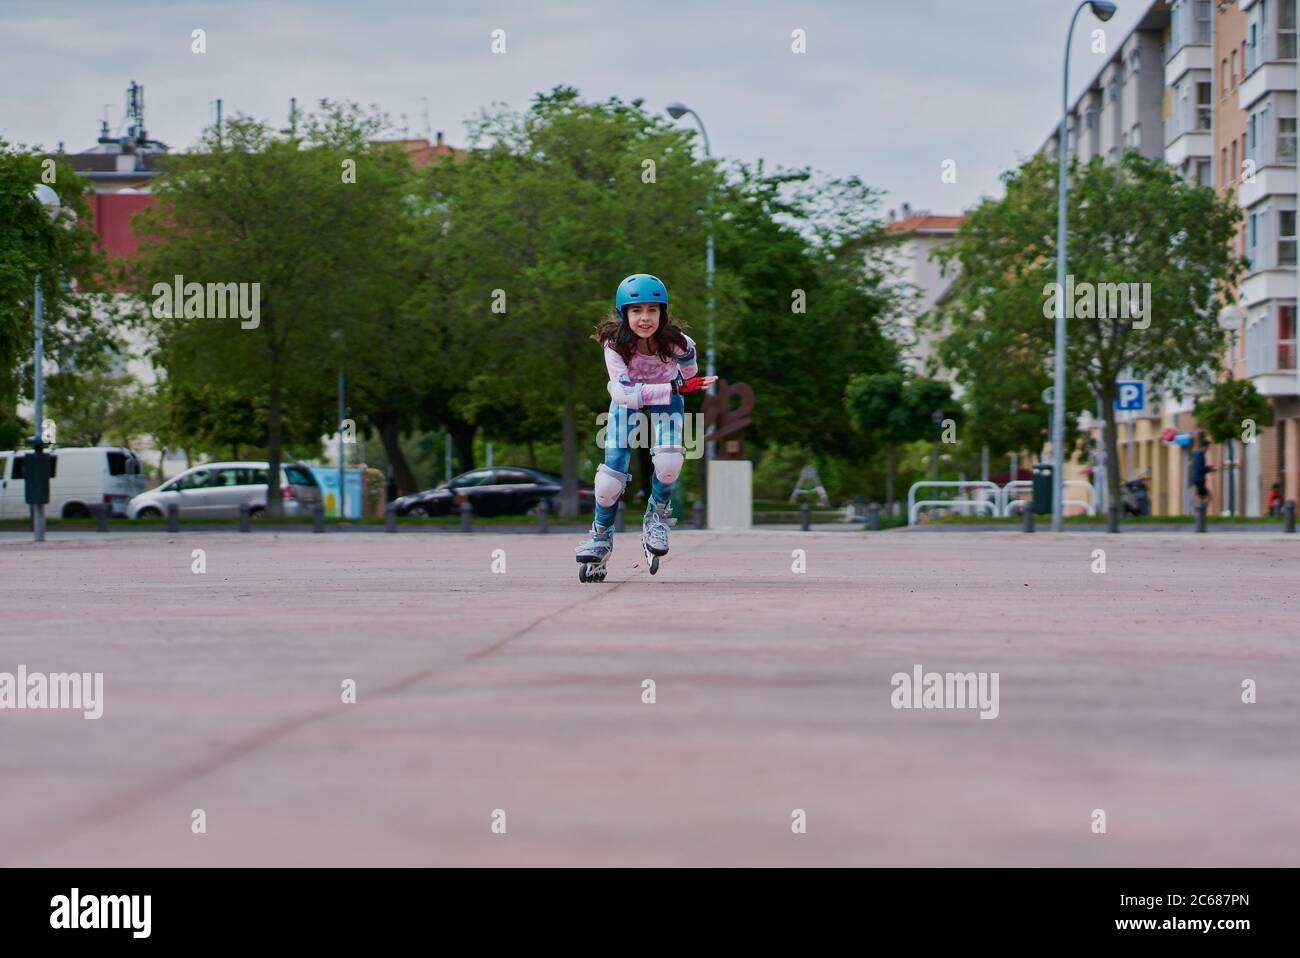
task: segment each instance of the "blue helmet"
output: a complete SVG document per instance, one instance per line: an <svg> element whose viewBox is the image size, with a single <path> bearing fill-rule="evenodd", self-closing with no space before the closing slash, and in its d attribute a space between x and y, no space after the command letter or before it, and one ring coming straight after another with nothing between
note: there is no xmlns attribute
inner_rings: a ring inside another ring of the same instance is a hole
<svg viewBox="0 0 1300 958"><path fill-rule="evenodd" d="M661 303L666 311L669 301L668 292L663 282L653 275L641 273L632 275L623 280L617 288L615 301L616 309L620 316L625 318L625 307L636 303L651 302Z"/></svg>

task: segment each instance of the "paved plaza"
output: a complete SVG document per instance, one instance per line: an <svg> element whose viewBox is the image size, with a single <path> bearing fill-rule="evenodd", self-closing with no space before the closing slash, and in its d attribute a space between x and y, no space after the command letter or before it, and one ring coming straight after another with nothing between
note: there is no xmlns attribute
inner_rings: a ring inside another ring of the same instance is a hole
<svg viewBox="0 0 1300 958"><path fill-rule="evenodd" d="M572 555L576 530L540 535L230 533L81 537L0 544L0 673L103 673L100 719L70 708L0 710L0 865L1300 865L1300 583L1294 575L1300 540L1282 535L931 535L777 531L728 534L679 530L658 576L647 575L634 533L620 534L606 583L580 585ZM972 708L894 708L896 673L998 673L996 718ZM1258 700L1242 702L1248 679Z"/></svg>

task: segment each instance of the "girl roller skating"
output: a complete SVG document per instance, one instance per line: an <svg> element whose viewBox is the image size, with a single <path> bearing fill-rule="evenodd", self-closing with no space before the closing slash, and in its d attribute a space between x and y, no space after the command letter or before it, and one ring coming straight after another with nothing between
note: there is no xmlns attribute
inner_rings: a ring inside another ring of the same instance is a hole
<svg viewBox="0 0 1300 958"><path fill-rule="evenodd" d="M633 274L618 284L615 300L615 314L602 322L592 338L602 345L609 377L608 390L612 399L605 431L605 460L597 469L594 485L596 508L590 535L576 550L580 581L604 581L613 544L613 521L617 503L631 477L626 471L630 455L630 437L634 430L652 429L654 474L642 526L642 545L651 574L657 573L660 557L668 553L668 528L677 520L669 518L671 494L685 458L681 442L684 408L683 393L708 388L718 377L698 377L695 344L669 314L669 294L662 280L647 274Z"/></svg>

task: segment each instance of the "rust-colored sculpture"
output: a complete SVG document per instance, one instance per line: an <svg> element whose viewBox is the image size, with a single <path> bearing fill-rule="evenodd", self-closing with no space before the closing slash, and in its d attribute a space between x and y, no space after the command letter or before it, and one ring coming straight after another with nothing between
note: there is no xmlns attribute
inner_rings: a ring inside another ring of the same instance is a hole
<svg viewBox="0 0 1300 958"><path fill-rule="evenodd" d="M750 386L742 383L731 384L720 377L716 384L716 394L704 398L702 409L706 431L703 442L718 442L715 458L722 460L738 460L744 458L743 429L751 423L749 415L753 408L754 398ZM732 409L731 402L733 396L739 398L739 405Z"/></svg>

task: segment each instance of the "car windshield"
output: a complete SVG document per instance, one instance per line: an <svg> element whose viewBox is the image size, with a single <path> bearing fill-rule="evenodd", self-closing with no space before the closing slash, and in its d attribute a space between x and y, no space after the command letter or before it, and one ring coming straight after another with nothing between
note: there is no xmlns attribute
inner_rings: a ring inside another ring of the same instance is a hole
<svg viewBox="0 0 1300 958"><path fill-rule="evenodd" d="M300 466L292 465L283 467L290 483L294 485L301 486L314 487L318 484L313 474L307 469Z"/></svg>

